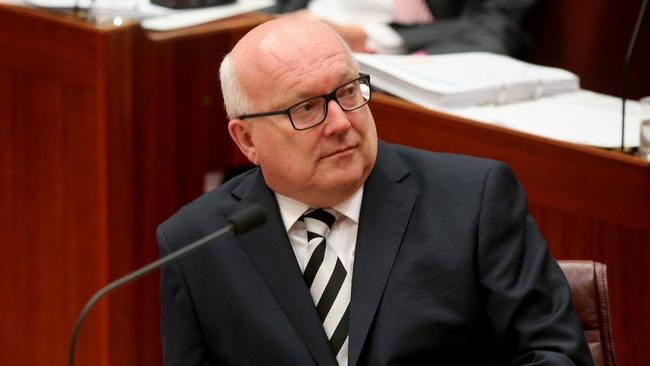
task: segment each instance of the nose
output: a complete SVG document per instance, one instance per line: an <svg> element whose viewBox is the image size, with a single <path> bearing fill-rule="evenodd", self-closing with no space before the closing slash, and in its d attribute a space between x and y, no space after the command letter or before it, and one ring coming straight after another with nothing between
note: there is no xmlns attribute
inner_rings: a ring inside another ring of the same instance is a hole
<svg viewBox="0 0 650 366"><path fill-rule="evenodd" d="M324 126L324 134L329 135L339 134L344 132L351 128L351 123L345 111L343 111L336 101L330 100L328 103L327 121L326 119Z"/></svg>

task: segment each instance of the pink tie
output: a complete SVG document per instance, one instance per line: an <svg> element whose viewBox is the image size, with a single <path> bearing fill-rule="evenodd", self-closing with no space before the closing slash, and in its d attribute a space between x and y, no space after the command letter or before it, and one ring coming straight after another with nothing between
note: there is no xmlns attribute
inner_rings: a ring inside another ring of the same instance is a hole
<svg viewBox="0 0 650 366"><path fill-rule="evenodd" d="M394 0L394 21L399 24L406 25L414 25L431 23L435 20L433 16L424 0Z"/></svg>

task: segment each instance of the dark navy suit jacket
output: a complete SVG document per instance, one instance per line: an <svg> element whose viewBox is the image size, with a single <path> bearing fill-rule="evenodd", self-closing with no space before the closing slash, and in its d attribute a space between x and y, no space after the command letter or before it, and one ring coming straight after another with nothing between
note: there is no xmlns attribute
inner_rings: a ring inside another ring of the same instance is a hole
<svg viewBox="0 0 650 366"><path fill-rule="evenodd" d="M527 208L527 198L509 168L500 162L455 155L432 153L379 142L377 162L365 184L354 263L350 312L349 365L498 365L514 364L557 365L588 365L592 362L578 321L571 305L569 289L558 265L553 260ZM161 285L162 331L165 365L335 365L321 322L290 245L273 193L266 185L259 169L239 176L183 208L158 228L159 246L163 255L224 226L226 216L255 201L267 209L267 224L238 238L226 237L164 268Z"/></svg>

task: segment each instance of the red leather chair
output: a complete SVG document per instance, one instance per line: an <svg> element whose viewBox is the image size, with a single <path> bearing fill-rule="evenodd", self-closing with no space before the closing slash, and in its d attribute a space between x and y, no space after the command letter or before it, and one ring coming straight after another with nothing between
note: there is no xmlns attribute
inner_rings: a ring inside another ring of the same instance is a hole
<svg viewBox="0 0 650 366"><path fill-rule="evenodd" d="M571 288L572 300L581 323L596 366L616 366L613 344L609 308L609 303L606 268L606 264L587 260L559 260L558 262L565 275Z"/></svg>

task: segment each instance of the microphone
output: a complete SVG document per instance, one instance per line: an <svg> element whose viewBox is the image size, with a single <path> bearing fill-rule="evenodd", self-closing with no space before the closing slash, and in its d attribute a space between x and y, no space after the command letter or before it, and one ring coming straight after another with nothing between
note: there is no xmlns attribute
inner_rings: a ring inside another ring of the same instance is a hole
<svg viewBox="0 0 650 366"><path fill-rule="evenodd" d="M84 320L93 306L102 298L112 291L152 271L165 265L174 260L179 258L228 233L235 235L240 235L264 223L266 218L263 207L258 204L253 204L228 217L226 226L221 229L203 237L183 247L120 278L108 284L95 293L86 304L80 314L72 334L69 352L69 366L73 366L77 338Z"/></svg>
<svg viewBox="0 0 650 366"><path fill-rule="evenodd" d="M621 152L625 153L625 144L624 140L625 136L625 118L626 102L626 98L628 75L628 69L629 63L636 41L644 16L648 1L644 0L641 6L633 33L629 43L627 52L624 60L623 67L622 83L621 88L622 110L622 123L621 146Z"/></svg>

